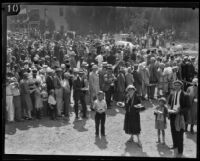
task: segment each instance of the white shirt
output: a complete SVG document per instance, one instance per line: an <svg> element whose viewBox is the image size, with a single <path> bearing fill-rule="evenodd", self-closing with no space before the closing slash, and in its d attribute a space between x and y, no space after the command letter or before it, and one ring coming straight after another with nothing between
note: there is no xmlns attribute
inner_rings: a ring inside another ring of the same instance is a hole
<svg viewBox="0 0 200 161"><path fill-rule="evenodd" d="M54 97L50 95L49 95L48 99L48 103L52 105L56 105L56 101Z"/></svg>
<svg viewBox="0 0 200 161"><path fill-rule="evenodd" d="M103 60L103 56L101 55L97 55L95 59L97 59L99 67L100 65L101 67Z"/></svg>
<svg viewBox="0 0 200 161"><path fill-rule="evenodd" d="M95 110L99 113L102 113L106 111L107 107L106 101L104 99L101 101L100 102L97 98L97 100L95 100L94 105L95 106L93 106Z"/></svg>
<svg viewBox="0 0 200 161"><path fill-rule="evenodd" d="M177 110L178 108L179 106L180 108L180 96L181 90L178 91L177 100L177 105L175 105L176 95L177 92L175 92L175 94L174 103L172 104L174 104L173 109L173 110Z"/></svg>

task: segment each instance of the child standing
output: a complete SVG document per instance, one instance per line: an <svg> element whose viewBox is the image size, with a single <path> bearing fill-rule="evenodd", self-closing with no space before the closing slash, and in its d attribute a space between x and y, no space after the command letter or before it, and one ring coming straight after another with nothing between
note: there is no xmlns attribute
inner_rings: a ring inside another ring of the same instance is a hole
<svg viewBox="0 0 200 161"><path fill-rule="evenodd" d="M162 142L160 140L160 131L162 131L163 144L165 144L165 131L164 131L167 127L166 118L168 114L168 111L166 105L166 99L163 97L159 99L159 104L156 108L154 112L155 118L155 129L157 129L158 140L157 143L158 143Z"/></svg>
<svg viewBox="0 0 200 161"><path fill-rule="evenodd" d="M34 93L35 99L35 103L36 113L36 117L37 119L41 119L41 112L43 107L43 103L41 95L40 86L40 82L36 81L35 84L36 88Z"/></svg>
<svg viewBox="0 0 200 161"><path fill-rule="evenodd" d="M106 114L107 106L106 102L104 98L104 93L101 91L99 91L97 96L97 100L95 100L94 105L94 107L93 107L96 112L95 117L95 119L96 137L99 137L99 126L101 123L101 136L105 136L105 124Z"/></svg>
<svg viewBox="0 0 200 161"><path fill-rule="evenodd" d="M45 116L49 116L48 100L48 96L47 89L46 85L43 85L42 87L41 94L43 102L43 115Z"/></svg>
<svg viewBox="0 0 200 161"><path fill-rule="evenodd" d="M55 92L52 88L52 90L50 90L50 94L48 98L48 102L50 113L50 118L53 120L57 119L56 118L56 111L57 113L56 108L56 101L55 96Z"/></svg>

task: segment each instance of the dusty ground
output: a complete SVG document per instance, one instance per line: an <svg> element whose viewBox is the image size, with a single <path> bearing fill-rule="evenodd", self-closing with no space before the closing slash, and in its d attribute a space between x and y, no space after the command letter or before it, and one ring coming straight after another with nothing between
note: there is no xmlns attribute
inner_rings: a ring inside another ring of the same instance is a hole
<svg viewBox="0 0 200 161"><path fill-rule="evenodd" d="M174 157L174 151L169 149L172 144L169 122L166 131L166 145L156 144L157 137L157 133L154 127L154 122L153 107L156 103L148 102L142 102L146 105L147 109L141 113L141 124L142 132L141 134L142 148L139 148L136 143L127 143L129 136L125 134L123 130L124 116L124 109L116 107L107 111L106 126L106 137L98 139L95 138L94 112L89 112L89 119L76 121L73 113L69 121L63 120L53 121L48 118L44 118L40 121L36 120L10 124L6 124L5 128L5 154L39 154L60 155L58 154L67 155L79 155L122 156L132 156L155 157ZM187 133L184 134L184 157L196 158L197 144L196 126L194 135Z"/></svg>

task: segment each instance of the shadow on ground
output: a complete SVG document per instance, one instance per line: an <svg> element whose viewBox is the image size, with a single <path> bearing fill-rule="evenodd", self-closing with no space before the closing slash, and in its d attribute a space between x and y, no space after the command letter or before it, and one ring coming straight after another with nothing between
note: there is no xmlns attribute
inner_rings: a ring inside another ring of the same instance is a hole
<svg viewBox="0 0 200 161"><path fill-rule="evenodd" d="M100 149L106 149L107 148L108 140L107 142L106 137L96 137L95 139L95 143L93 144L96 144L99 148Z"/></svg>
<svg viewBox="0 0 200 161"><path fill-rule="evenodd" d="M192 134L189 132L185 132L186 137L189 139L190 139L196 143L197 143L197 139L196 141L197 137L197 133Z"/></svg>
<svg viewBox="0 0 200 161"><path fill-rule="evenodd" d="M14 135L16 133L16 129L23 130L27 130L31 128L36 128L40 126L51 127L58 127L65 126L69 124L70 124L68 120L62 119L55 120L51 120L48 118L43 118L40 120L28 120L21 122L19 122L9 123L5 125L5 134L12 135Z"/></svg>
<svg viewBox="0 0 200 161"><path fill-rule="evenodd" d="M86 123L86 120L84 119L82 120L74 120L73 125L74 123L74 127L73 128L80 132L88 131L89 130L84 127Z"/></svg>
<svg viewBox="0 0 200 161"><path fill-rule="evenodd" d="M137 143L135 142L126 142L125 145L125 149L123 154L121 155L124 156L128 156L126 155L130 156L143 157L148 157L147 153L145 151L144 153L142 147L139 147Z"/></svg>
<svg viewBox="0 0 200 161"><path fill-rule="evenodd" d="M169 145L168 147L165 143L164 145L162 144L157 144L157 149L160 156L161 157L174 157L174 153L171 152L173 151L170 151Z"/></svg>

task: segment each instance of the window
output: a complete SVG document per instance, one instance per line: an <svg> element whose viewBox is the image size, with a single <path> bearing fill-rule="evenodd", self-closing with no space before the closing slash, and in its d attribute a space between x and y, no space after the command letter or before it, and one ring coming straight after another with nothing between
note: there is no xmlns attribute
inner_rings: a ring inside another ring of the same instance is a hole
<svg viewBox="0 0 200 161"><path fill-rule="evenodd" d="M59 8L59 13L60 17L62 17L64 13L63 12L63 8Z"/></svg>
<svg viewBox="0 0 200 161"><path fill-rule="evenodd" d="M31 11L30 9L29 16L29 20L32 21L39 21L40 19L39 9L32 9Z"/></svg>

